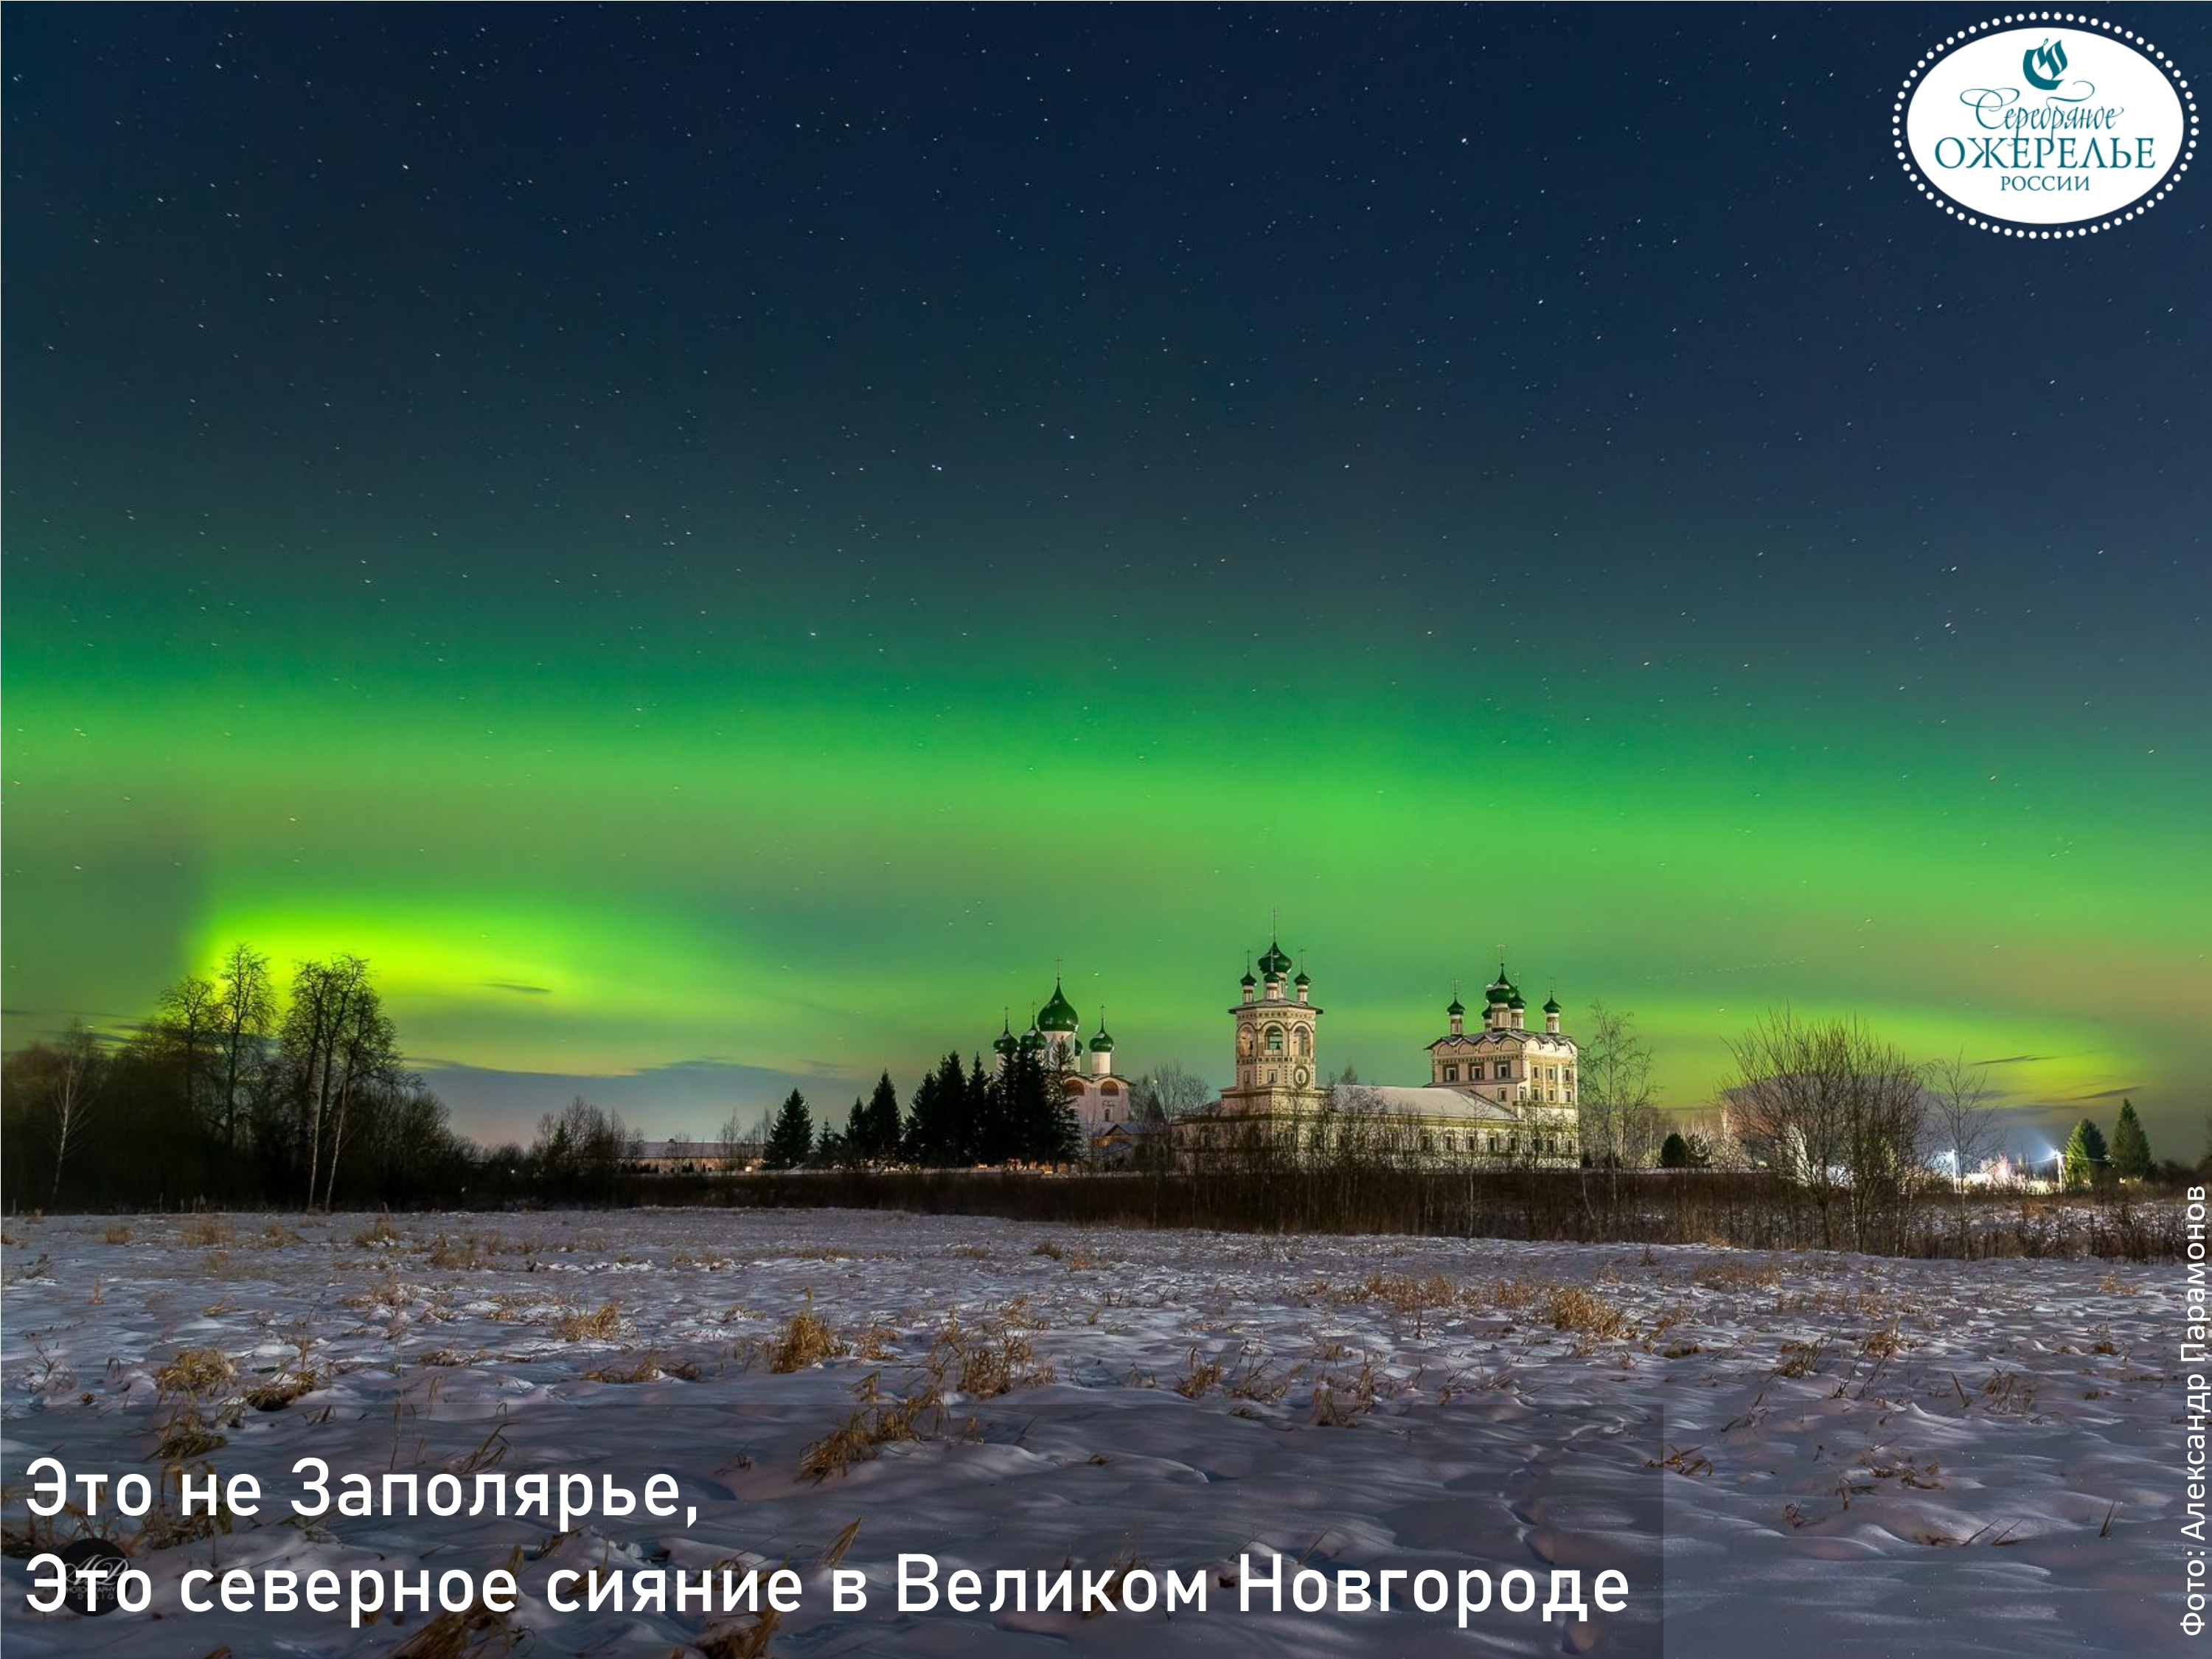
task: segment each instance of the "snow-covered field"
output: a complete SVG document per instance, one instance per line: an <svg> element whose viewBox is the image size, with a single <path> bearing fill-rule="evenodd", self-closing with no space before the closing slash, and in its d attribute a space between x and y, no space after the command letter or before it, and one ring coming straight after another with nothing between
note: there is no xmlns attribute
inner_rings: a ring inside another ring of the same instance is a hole
<svg viewBox="0 0 2212 1659"><path fill-rule="evenodd" d="M1094 1231L845 1212L10 1221L4 1256L6 1638L11 1655L389 1654L426 1626L174 1609L177 1583L193 1566L499 1565L522 1546L519 1653L665 1656L744 1650L696 1613L553 1613L538 1597L556 1569L790 1564L806 1574L805 1604L768 1634L769 1654L1018 1655L1066 1649L1218 1656L1657 1651L1630 1617L1578 1626L1493 1612L1463 1635L1449 1614L1242 1613L1218 1583L1242 1553L1277 1549L1317 1570L1626 1568L1633 1608L1654 1609L1655 1532L1663 1531L1666 1651L1679 1655L2130 1655L2179 1651L2183 1574L2179 1271L2079 1261L1926 1262L1680 1249ZM31 1459L57 1455L75 1471L156 1470L198 1411L216 1473L252 1472L282 1500L301 1456L365 1474L462 1467L677 1477L697 1522L598 1519L572 1535L498 1516L288 1520L283 1502L213 1537L117 1526L168 1616L43 1617L27 1611L21 1480ZM894 1561L904 1551L972 1568L1207 1570L1217 1589L1205 1613L892 1613ZM868 1612L833 1612L821 1562L870 1574ZM507 1652L514 1632L486 1628L439 1652Z"/></svg>

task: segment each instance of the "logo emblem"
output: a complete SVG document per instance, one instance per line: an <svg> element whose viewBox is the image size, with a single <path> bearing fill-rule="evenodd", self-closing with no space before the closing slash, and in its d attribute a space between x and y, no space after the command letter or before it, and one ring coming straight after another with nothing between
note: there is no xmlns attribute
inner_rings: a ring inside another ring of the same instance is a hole
<svg viewBox="0 0 2212 1659"><path fill-rule="evenodd" d="M2069 63L2062 43L2047 40L2043 46L2025 52L2022 58L2022 74L2030 83L2043 90L2054 92L2059 86Z"/></svg>
<svg viewBox="0 0 2212 1659"><path fill-rule="evenodd" d="M117 1585L129 1559L120 1548L101 1538L82 1538L71 1543L58 1553L65 1570L63 1591L64 1601L72 1611L88 1616L108 1613L118 1605Z"/></svg>
<svg viewBox="0 0 2212 1659"><path fill-rule="evenodd" d="M1988 19L1938 40L1905 74L1891 111L1893 148L1908 183L1929 203L1968 228L2002 235L2042 240L2094 234L2118 228L2166 201L2188 170L2197 143L2197 96L2170 56L2116 22L2069 15L2067 32L2007 27L2012 17Z"/></svg>

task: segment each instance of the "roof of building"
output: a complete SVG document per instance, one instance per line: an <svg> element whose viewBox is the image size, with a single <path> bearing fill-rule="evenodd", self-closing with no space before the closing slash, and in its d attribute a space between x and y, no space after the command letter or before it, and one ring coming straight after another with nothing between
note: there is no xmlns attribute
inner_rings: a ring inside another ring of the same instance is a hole
<svg viewBox="0 0 2212 1659"><path fill-rule="evenodd" d="M1522 1120L1512 1109L1494 1100L1456 1089L1437 1086L1418 1087L1359 1084L1342 1091L1339 1104L1346 1110L1372 1109L1389 1115L1434 1121L1474 1121L1516 1125Z"/></svg>
<svg viewBox="0 0 2212 1659"><path fill-rule="evenodd" d="M1038 1012L1036 1024L1042 1032L1070 1033L1077 1030L1079 1021L1076 1011L1066 997L1060 981L1056 978L1055 988L1051 998Z"/></svg>
<svg viewBox="0 0 2212 1659"><path fill-rule="evenodd" d="M1565 1032L1549 1032L1538 1029L1500 1026L1447 1035L1425 1046L1431 1050L1449 1045L1472 1048L1490 1044L1534 1045L1540 1048L1564 1047L1579 1051L1574 1038Z"/></svg>
<svg viewBox="0 0 2212 1659"><path fill-rule="evenodd" d="M702 1159L720 1160L726 1157L743 1157L757 1151L757 1144L750 1140L734 1143L727 1146L719 1140L668 1139L643 1140L638 1144L635 1156L643 1159Z"/></svg>
<svg viewBox="0 0 2212 1659"><path fill-rule="evenodd" d="M1272 940L1267 952L1261 957L1259 964L1261 972L1270 979L1283 977L1293 965L1291 960L1281 951L1279 944Z"/></svg>

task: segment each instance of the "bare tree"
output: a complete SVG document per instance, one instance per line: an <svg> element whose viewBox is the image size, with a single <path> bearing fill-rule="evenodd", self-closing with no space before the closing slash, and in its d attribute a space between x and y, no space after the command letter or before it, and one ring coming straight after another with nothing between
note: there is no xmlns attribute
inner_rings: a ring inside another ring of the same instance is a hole
<svg viewBox="0 0 2212 1659"><path fill-rule="evenodd" d="M1577 1116L1579 1141L1589 1167L1600 1182L1609 1213L1618 1213L1620 1173L1623 1169L1641 1169L1655 1163L1664 1132L1653 1079L1653 1056L1636 1026L1633 1014L1594 1003L1578 1040ZM1585 1208L1591 1203L1592 1179L1586 1174L1582 1188Z"/></svg>
<svg viewBox="0 0 2212 1659"><path fill-rule="evenodd" d="M276 1001L265 957L242 943L234 945L217 970L215 1015L222 1072L218 1105L226 1148L236 1150L240 1085L276 1024Z"/></svg>
<svg viewBox="0 0 2212 1659"><path fill-rule="evenodd" d="M343 1078L341 1052L357 997L366 983L367 964L359 957L342 955L329 963L301 962L296 969L291 1003L285 1018L283 1041L297 1108L297 1132L302 1142L307 1167L307 1205L313 1206L320 1176L325 1128Z"/></svg>
<svg viewBox="0 0 2212 1659"><path fill-rule="evenodd" d="M1948 1155L1959 1234L1963 1238L1966 1228L1964 1179L1970 1167L1985 1157L1996 1143L1999 1125L1985 1067L1971 1066L1961 1053L1931 1064L1926 1073L1926 1091L1930 1119L1930 1137L1938 1153Z"/></svg>
<svg viewBox="0 0 2212 1659"><path fill-rule="evenodd" d="M742 1108L732 1106L723 1121L719 1136L719 1160L721 1172L729 1173L741 1167L749 1155L749 1148L756 1148L766 1139L759 1119L749 1128L741 1119Z"/></svg>
<svg viewBox="0 0 2212 1659"><path fill-rule="evenodd" d="M196 1123L205 1121L206 1078L215 1055L219 1021L217 986L197 975L186 975L161 992L149 1034L176 1064L182 1102L188 1116Z"/></svg>
<svg viewBox="0 0 2212 1659"><path fill-rule="evenodd" d="M1928 1106L1918 1069L1851 1018L1808 1022L1786 1011L1770 1016L1730 1046L1738 1079L1725 1093L1730 1132L1757 1160L1782 1173L1805 1190L1818 1212L1823 1247L1836 1246L1835 1213L1840 1205L1855 1248L1874 1248L1887 1229L1892 1238L1919 1182Z"/></svg>
<svg viewBox="0 0 2212 1659"><path fill-rule="evenodd" d="M380 995L367 981L365 970L352 992L335 1045L335 1063L340 1076L331 1108L330 1145L325 1179L324 1208L332 1207L339 1157L345 1143L349 1109L358 1100L381 1098L410 1079L402 1079L394 1024L383 1012Z"/></svg>
<svg viewBox="0 0 2212 1659"><path fill-rule="evenodd" d="M1162 1064L1136 1081L1133 1101L1139 1116L1152 1122L1164 1122L1188 1115L1205 1106L1215 1097L1204 1079L1179 1063L1171 1061Z"/></svg>
<svg viewBox="0 0 2212 1659"><path fill-rule="evenodd" d="M52 1050L52 1061L46 1080L47 1106L52 1120L55 1157L51 1201L58 1206L69 1155L82 1137L95 1093L93 1085L98 1053L94 1036L81 1019L74 1020Z"/></svg>

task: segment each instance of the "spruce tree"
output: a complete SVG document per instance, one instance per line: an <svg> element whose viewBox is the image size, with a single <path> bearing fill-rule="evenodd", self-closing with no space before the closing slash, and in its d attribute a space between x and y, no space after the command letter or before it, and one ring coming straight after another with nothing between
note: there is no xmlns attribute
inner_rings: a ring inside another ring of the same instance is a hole
<svg viewBox="0 0 2212 1659"><path fill-rule="evenodd" d="M992 1140L996 1101L993 1072L987 1068L979 1054L975 1054L964 1091L963 1107L957 1127L954 1162L966 1166L990 1161L987 1150Z"/></svg>
<svg viewBox="0 0 2212 1659"><path fill-rule="evenodd" d="M764 1165L770 1170L789 1170L806 1162L813 1151L814 1129L810 1112L799 1091L794 1089L783 1103L771 1127L764 1152Z"/></svg>
<svg viewBox="0 0 2212 1659"><path fill-rule="evenodd" d="M1692 1166L1692 1157L1688 1143L1680 1131L1670 1131L1663 1140L1659 1154L1659 1166L1665 1170L1684 1170Z"/></svg>
<svg viewBox="0 0 2212 1659"><path fill-rule="evenodd" d="M900 1110L896 1090L885 1070L864 1109L856 1105L854 1154L862 1163L892 1160L898 1155L901 1136Z"/></svg>
<svg viewBox="0 0 2212 1659"><path fill-rule="evenodd" d="M1057 1131L1051 1115L1060 1092L1048 1055L1027 1048L1018 1051L994 1082L991 1118L988 1127L992 1143L985 1152L985 1161L993 1163L1052 1161L1055 1154Z"/></svg>
<svg viewBox="0 0 2212 1659"><path fill-rule="evenodd" d="M2153 1160L2147 1137L2130 1100L2124 1098L2112 1140L2110 1168L2116 1177L2129 1180L2143 1180L2152 1174Z"/></svg>
<svg viewBox="0 0 2212 1659"><path fill-rule="evenodd" d="M901 1155L905 1163L921 1167L934 1167L939 1162L937 1143L941 1110L938 1103L938 1073L926 1071L916 1085L909 1102L900 1142Z"/></svg>
<svg viewBox="0 0 2212 1659"><path fill-rule="evenodd" d="M926 1073L915 1090L904 1130L902 1152L908 1163L932 1168L951 1167L961 1163L962 1127L967 1079L957 1053L948 1053L933 1073Z"/></svg>
<svg viewBox="0 0 2212 1659"><path fill-rule="evenodd" d="M2107 1152L2103 1136L2091 1120L2085 1116L2075 1125L2062 1153L2063 1182L2069 1188L2086 1187L2104 1177L2107 1169Z"/></svg>

